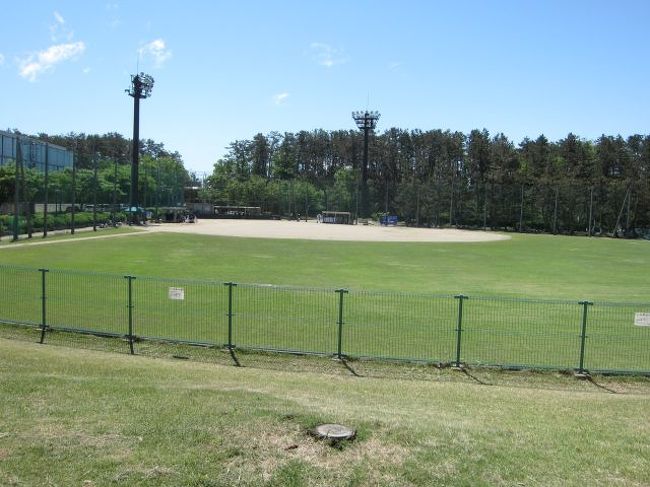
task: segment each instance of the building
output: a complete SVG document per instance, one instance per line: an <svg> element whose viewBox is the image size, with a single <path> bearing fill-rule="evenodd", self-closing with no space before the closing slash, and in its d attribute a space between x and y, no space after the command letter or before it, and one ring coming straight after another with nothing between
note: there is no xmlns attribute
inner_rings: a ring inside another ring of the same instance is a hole
<svg viewBox="0 0 650 487"><path fill-rule="evenodd" d="M44 172L47 163L49 172L58 171L68 168L72 169L74 157L73 152L63 147L26 136L3 131L0 131L0 166L15 164L18 150L18 144L21 144L23 167L27 169L34 169Z"/></svg>

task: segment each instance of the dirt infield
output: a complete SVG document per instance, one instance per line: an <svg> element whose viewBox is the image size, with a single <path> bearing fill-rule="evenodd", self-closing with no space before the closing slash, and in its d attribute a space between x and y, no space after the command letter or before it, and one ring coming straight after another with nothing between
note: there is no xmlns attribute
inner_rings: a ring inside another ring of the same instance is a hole
<svg viewBox="0 0 650 487"><path fill-rule="evenodd" d="M506 235L493 232L449 229L437 229L398 227L386 227L375 225L355 225L321 224L311 221L307 222L285 221L250 220L206 220L191 223L150 225L147 231L152 232L168 232L256 238L297 239L343 241L409 242L481 242L503 240L511 238Z"/></svg>

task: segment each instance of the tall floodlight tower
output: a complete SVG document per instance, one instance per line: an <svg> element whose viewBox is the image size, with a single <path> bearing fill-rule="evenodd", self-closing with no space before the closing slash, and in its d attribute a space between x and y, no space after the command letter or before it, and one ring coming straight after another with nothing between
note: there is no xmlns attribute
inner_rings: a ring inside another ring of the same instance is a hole
<svg viewBox="0 0 650 487"><path fill-rule="evenodd" d="M133 142L132 153L131 180L129 210L132 217L132 221L139 222L139 217L135 216L139 212L138 191L139 163L139 113L140 99L144 99L149 97L153 88L154 80L152 76L142 73L131 76L131 87L125 90L134 100Z"/></svg>
<svg viewBox="0 0 650 487"><path fill-rule="evenodd" d="M369 136L370 132L374 130L380 117L379 111L356 111L352 112L352 116L356 123L357 127L363 131L364 135L364 146L363 163L361 173L361 187L360 216L367 219L370 215L369 206L369 194L367 181L368 179L368 156Z"/></svg>

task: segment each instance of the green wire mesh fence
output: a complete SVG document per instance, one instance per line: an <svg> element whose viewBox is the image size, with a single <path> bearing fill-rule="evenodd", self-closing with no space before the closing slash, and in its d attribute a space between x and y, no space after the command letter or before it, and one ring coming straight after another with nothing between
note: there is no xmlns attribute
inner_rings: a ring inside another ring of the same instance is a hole
<svg viewBox="0 0 650 487"><path fill-rule="evenodd" d="M344 289L321 289L181 279L167 279L5 266L0 268L0 332L50 343L65 343L133 353L147 353L154 343L185 344L209 349L252 350L424 362L454 366L473 365L644 374L650 373L650 303L617 303L506 298L496 297L360 291Z"/></svg>

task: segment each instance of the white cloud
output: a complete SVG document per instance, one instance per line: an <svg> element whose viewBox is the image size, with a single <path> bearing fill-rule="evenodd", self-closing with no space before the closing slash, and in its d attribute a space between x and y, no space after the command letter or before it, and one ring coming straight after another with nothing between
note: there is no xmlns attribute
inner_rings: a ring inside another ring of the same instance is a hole
<svg viewBox="0 0 650 487"><path fill-rule="evenodd" d="M39 75L51 69L56 65L62 62L73 58L81 54L85 51L85 44L82 42L69 43L53 45L44 50L31 55L19 61L19 75L31 81L35 81Z"/></svg>
<svg viewBox="0 0 650 487"><path fill-rule="evenodd" d="M285 103L289 96L289 93L285 92L277 94L276 94L272 97L274 105L280 105L284 103Z"/></svg>
<svg viewBox="0 0 650 487"><path fill-rule="evenodd" d="M86 67L82 69L82 73L87 75L88 74L93 70L89 67Z"/></svg>
<svg viewBox="0 0 650 487"><path fill-rule="evenodd" d="M172 53L166 46L164 39L156 39L144 45L137 51L143 59L149 58L152 59L155 67L161 67L166 61L172 57Z"/></svg>
<svg viewBox="0 0 650 487"><path fill-rule="evenodd" d="M314 42L310 46L315 59L320 65L330 68L336 65L343 64L348 61L347 57L343 51L324 43Z"/></svg>
<svg viewBox="0 0 650 487"><path fill-rule="evenodd" d="M1 52L0 55L0 65L3 65L4 63L5 58L3 54Z"/></svg>
<svg viewBox="0 0 650 487"><path fill-rule="evenodd" d="M55 22L54 24L50 25L49 29L52 42L71 41L74 35L73 31L67 28L65 20L61 14L57 11L54 11L53 14Z"/></svg>

